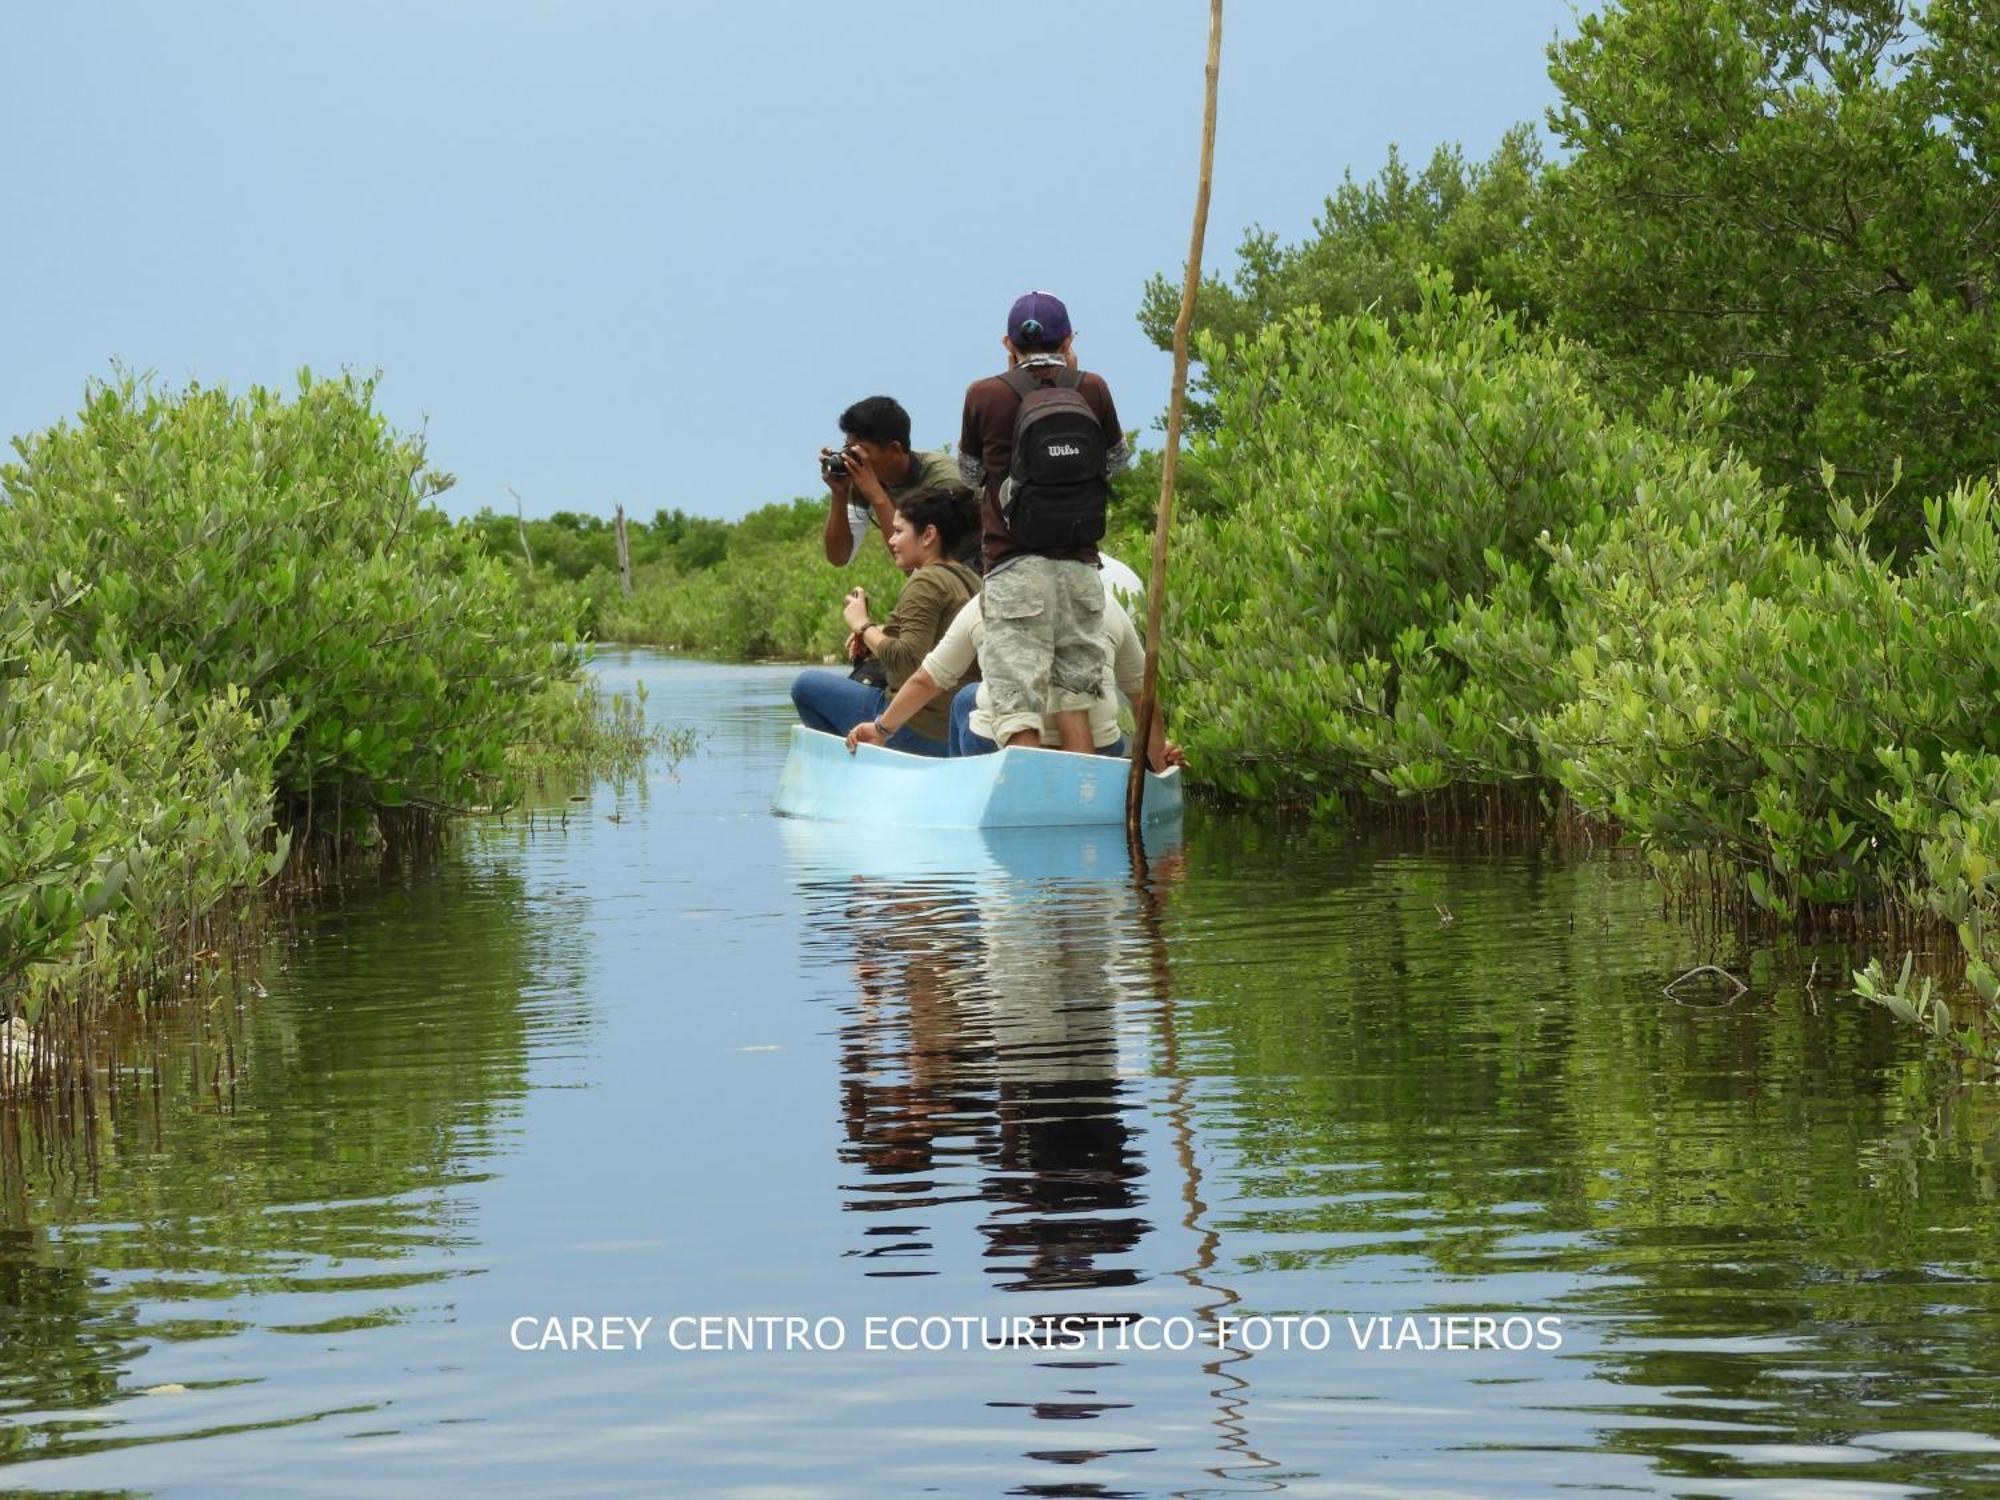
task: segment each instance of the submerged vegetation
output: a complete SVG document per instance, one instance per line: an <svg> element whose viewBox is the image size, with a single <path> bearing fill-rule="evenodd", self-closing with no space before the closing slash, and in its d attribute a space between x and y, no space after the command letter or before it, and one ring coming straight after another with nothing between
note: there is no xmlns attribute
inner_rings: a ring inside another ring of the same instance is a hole
<svg viewBox="0 0 2000 1500"><path fill-rule="evenodd" d="M551 679L532 708L527 724L508 749L508 765L517 777L542 785L551 776L574 778L597 775L620 779L636 774L659 754L671 765L694 749L699 737L693 729L665 727L649 721L646 709L647 693L643 682L636 683L631 694L609 691L594 677L580 680Z"/></svg>
<svg viewBox="0 0 2000 1500"><path fill-rule="evenodd" d="M40 1025L52 1000L83 1008L108 996L144 1000L183 985L217 954L204 927L229 901L278 871L295 845L318 850L431 836L446 813L507 804L538 756L629 755L650 742L641 724L583 687L577 631L560 598L522 591L512 573L428 503L451 479L428 466L420 440L395 433L375 409L369 381L301 378L296 392L163 391L127 378L94 385L78 418L15 442L17 460L0 471L0 771L0 1006L7 1014L5 1076L21 1073L19 1024Z"/></svg>

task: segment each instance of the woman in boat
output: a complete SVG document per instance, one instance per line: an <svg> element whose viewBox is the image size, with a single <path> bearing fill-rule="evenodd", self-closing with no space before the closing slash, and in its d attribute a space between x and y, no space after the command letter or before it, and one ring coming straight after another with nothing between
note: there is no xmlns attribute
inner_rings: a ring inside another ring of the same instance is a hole
<svg viewBox="0 0 2000 1500"><path fill-rule="evenodd" d="M908 578L885 622L873 624L865 588L851 590L843 609L852 648L873 656L886 671L887 691L833 671L811 669L798 675L791 694L802 724L837 736L877 719L935 646L962 607L980 591L980 576L953 555L976 521L971 499L965 491L928 489L898 500L889 541L890 553ZM938 701L902 718L876 741L898 750L941 757L948 753L948 705Z"/></svg>
<svg viewBox="0 0 2000 1500"><path fill-rule="evenodd" d="M857 724L846 736L850 751L862 743L895 745L893 734L916 714L928 711L950 697L950 689L972 670L984 632L981 599L974 598L960 611L941 640L872 722ZM1105 687L1088 714L1094 753L1118 757L1126 754L1126 742L1117 718L1118 693L1135 702L1142 688L1144 648L1125 609L1108 602L1104 614L1108 666ZM953 756L992 753L997 750L982 684L967 683L951 701L950 752ZM1156 714L1147 756L1155 772L1186 763L1178 746L1165 738L1160 718ZM1042 748L1060 748L1060 738L1053 714L1044 714L1041 727Z"/></svg>

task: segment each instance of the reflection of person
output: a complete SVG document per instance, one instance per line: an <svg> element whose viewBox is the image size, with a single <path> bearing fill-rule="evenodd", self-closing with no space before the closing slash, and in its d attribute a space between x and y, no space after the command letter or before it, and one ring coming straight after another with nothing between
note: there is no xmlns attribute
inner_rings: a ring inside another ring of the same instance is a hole
<svg viewBox="0 0 2000 1500"><path fill-rule="evenodd" d="M837 422L845 440L842 449L821 449L820 468L829 490L829 509L823 532L823 549L828 563L844 567L855 558L868 532L877 531L886 541L892 529L895 504L922 488L940 493L970 491L952 455L947 450L911 451L911 420L905 408L888 396L870 396L846 408ZM980 541L970 530L952 554L976 568Z"/></svg>
<svg viewBox="0 0 2000 1500"><path fill-rule="evenodd" d="M1147 971L1124 960L1143 936L1126 871L1087 881L1009 863L1006 846L987 846L1002 868L908 885L864 877L809 883L808 908L854 962L860 995L841 1032L844 1159L862 1173L843 1196L847 1209L871 1216L864 1274L900 1276L939 1253L939 1225L957 1203L975 1204L987 1271L1003 1291L1129 1286L1137 1277L1127 1258L1148 1229L1138 1186L1147 1169L1132 1124L1140 1105L1121 1067L1121 998L1130 979Z"/></svg>
<svg viewBox="0 0 2000 1500"><path fill-rule="evenodd" d="M1148 1226L1137 1214L1144 1163L1128 1121L1137 1105L1121 1077L1119 1011L1130 971L1120 958L1137 936L1134 894L1128 878L1081 881L1007 869L1000 879L977 886L979 971L989 1007L998 1152L981 1192L996 1206L981 1225L996 1288L1013 1291L1131 1285L1137 1272L1104 1260L1131 1252Z"/></svg>
<svg viewBox="0 0 2000 1500"><path fill-rule="evenodd" d="M871 1175L929 1174L952 1152L938 1142L988 1134L965 1121L954 1101L962 1082L953 1049L926 1046L927 1040L964 1034L969 956L934 935L951 927L953 896L882 888L872 880L832 889L842 898L828 916L844 928L844 947L852 952L860 990L857 1020L842 1030L843 1111L848 1142ZM908 1240L899 1234L885 1253L908 1253ZM893 1205L900 1213L918 1205L899 1197Z"/></svg>
<svg viewBox="0 0 2000 1500"><path fill-rule="evenodd" d="M959 448L959 468L967 481L980 483L985 572L990 580L981 671L990 688L997 737L1002 744L1039 745L1041 714L1051 704L1058 715L1062 749L1089 751L1087 709L1101 691L1104 661L1102 614L1104 605L1095 544L1044 549L1027 545L1013 533L1001 493L1012 463L1016 420L1026 399L1017 382L1070 386L1101 428L1106 480L1130 460L1109 388L1101 376L1075 370L1072 329L1065 304L1046 292L1030 292L1014 302L1003 341L1008 354L1008 373L975 381L966 391Z"/></svg>
<svg viewBox="0 0 2000 1500"><path fill-rule="evenodd" d="M963 493L922 491L905 497L895 510L889 541L892 555L908 577L886 622L873 624L865 588L850 591L842 613L850 631L850 654L868 653L881 662L887 676L888 691L828 670L807 670L795 679L791 694L801 722L810 728L843 736L857 724L875 720L941 637L957 613L980 589L979 575L949 554L973 524L968 499ZM877 741L894 749L935 756L946 755L949 729L947 706L939 703L913 716Z"/></svg>

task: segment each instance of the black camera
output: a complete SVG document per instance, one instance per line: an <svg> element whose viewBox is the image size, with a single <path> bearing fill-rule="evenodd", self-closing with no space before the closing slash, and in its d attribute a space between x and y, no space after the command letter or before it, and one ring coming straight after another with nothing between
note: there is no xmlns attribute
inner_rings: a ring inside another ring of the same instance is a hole
<svg viewBox="0 0 2000 1500"><path fill-rule="evenodd" d="M823 473L835 477L842 477L848 475L847 449L843 448L823 456L821 461Z"/></svg>

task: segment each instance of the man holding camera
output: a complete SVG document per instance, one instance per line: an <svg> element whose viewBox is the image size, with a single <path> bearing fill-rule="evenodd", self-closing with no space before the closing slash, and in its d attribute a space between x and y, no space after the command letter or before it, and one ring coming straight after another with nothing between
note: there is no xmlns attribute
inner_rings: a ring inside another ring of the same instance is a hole
<svg viewBox="0 0 2000 1500"><path fill-rule="evenodd" d="M946 450L911 452L911 420L905 409L893 398L873 395L849 406L837 421L844 440L841 448L820 450L821 473L829 489L829 509L823 532L823 551L829 565L846 567L857 553L870 529L887 540L898 501L926 487L942 493L970 493L955 458ZM976 530L959 550L958 560L979 567L980 542Z"/></svg>

